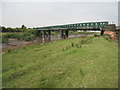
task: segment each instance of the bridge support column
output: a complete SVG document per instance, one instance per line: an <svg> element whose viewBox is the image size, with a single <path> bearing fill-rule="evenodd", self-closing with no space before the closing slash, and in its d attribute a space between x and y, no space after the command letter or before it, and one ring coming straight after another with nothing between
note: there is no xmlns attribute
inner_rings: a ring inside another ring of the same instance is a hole
<svg viewBox="0 0 120 90"><path fill-rule="evenodd" d="M42 34L40 30L38 33L40 34L38 34L40 38L42 38Z"/></svg>
<svg viewBox="0 0 120 90"><path fill-rule="evenodd" d="M36 32L37 36L40 36L40 30L39 30L37 31Z"/></svg>
<svg viewBox="0 0 120 90"><path fill-rule="evenodd" d="M43 39L43 44L45 41L45 31L44 29L42 37Z"/></svg>
<svg viewBox="0 0 120 90"><path fill-rule="evenodd" d="M68 33L69 33L67 29L65 32L65 38L68 38Z"/></svg>
<svg viewBox="0 0 120 90"><path fill-rule="evenodd" d="M101 30L101 34L100 32L101 36L104 34L104 30Z"/></svg>
<svg viewBox="0 0 120 90"><path fill-rule="evenodd" d="M52 31L48 30L48 40L51 41L51 32Z"/></svg>
<svg viewBox="0 0 120 90"><path fill-rule="evenodd" d="M60 33L61 39L64 39L64 34L63 30L60 30Z"/></svg>
<svg viewBox="0 0 120 90"><path fill-rule="evenodd" d="M49 30L44 30L43 33L42 37L43 39L43 43L46 41L50 41L51 39L51 31Z"/></svg>
<svg viewBox="0 0 120 90"><path fill-rule="evenodd" d="M68 38L68 30L60 30L60 33L61 39L65 39Z"/></svg>

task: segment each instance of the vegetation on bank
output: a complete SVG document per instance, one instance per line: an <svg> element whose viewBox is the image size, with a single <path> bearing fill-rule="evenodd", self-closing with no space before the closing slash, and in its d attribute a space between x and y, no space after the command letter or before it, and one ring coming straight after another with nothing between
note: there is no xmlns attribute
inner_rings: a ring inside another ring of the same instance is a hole
<svg viewBox="0 0 120 90"><path fill-rule="evenodd" d="M36 30L32 28L28 28L24 25L22 25L21 28L11 28L9 27L7 28L3 26L1 27L2 29L2 35L0 35L0 42L4 43L8 43L8 41L11 37L12 38L19 40L23 40L28 41L35 40L35 38L39 36L39 32ZM81 32L73 31L69 31L69 35L85 34L92 34L90 33L97 34L94 32L83 31ZM60 33L60 31L52 31L51 34L54 35L59 35Z"/></svg>
<svg viewBox="0 0 120 90"><path fill-rule="evenodd" d="M9 51L9 52L2 55L3 57L3 87L7 88L117 88L118 86L118 48L117 46L118 44L114 42L107 39L105 38L108 36L102 37L98 37L88 36L90 37L75 38L55 41L38 45L34 45L29 47L25 47L21 49L13 51Z"/></svg>
<svg viewBox="0 0 120 90"><path fill-rule="evenodd" d="M4 39L15 38L15 39L28 41L36 39L34 38L37 37L37 32L36 31L32 29L29 29L24 32L22 33L11 33L3 34L2 37L2 42L5 43L6 43L4 40Z"/></svg>
<svg viewBox="0 0 120 90"><path fill-rule="evenodd" d="M24 25L23 24L20 28L16 27L18 28L13 28L9 27L1 26L0 27L1 32L23 32L27 30L27 27Z"/></svg>
<svg viewBox="0 0 120 90"><path fill-rule="evenodd" d="M0 36L0 42L4 43L8 43L8 39L10 38L14 38L19 40L23 40L27 41L34 40L37 35L37 31L36 31L33 29L28 28L28 29L23 25L22 24L21 28L11 28L9 27L7 28L3 26L1 27L2 33Z"/></svg>
<svg viewBox="0 0 120 90"><path fill-rule="evenodd" d="M35 30L31 28L32 29L28 28L26 28L23 24L21 28L8 28L2 27L2 34L0 36L0 42L4 43L8 43L8 39L12 38L20 40L30 41L35 39L38 35L38 32ZM17 30L16 31L16 29L17 29Z"/></svg>

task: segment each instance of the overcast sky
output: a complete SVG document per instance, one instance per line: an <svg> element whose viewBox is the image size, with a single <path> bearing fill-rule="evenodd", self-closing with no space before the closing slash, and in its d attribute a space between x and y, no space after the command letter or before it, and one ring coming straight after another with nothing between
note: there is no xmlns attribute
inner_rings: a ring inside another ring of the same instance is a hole
<svg viewBox="0 0 120 90"><path fill-rule="evenodd" d="M51 25L67 24L72 23L86 22L99 21L108 21L111 23L119 24L118 23L118 3L116 2L2 2L2 25L9 27L21 27L22 23L23 24L28 27L37 27Z"/></svg>

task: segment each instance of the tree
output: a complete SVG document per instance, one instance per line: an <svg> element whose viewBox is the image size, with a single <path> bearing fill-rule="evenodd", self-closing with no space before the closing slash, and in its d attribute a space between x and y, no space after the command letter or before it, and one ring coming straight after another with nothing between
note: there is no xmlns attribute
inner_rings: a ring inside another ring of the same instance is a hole
<svg viewBox="0 0 120 90"><path fill-rule="evenodd" d="M10 27L8 27L7 30L7 32L13 32L14 30Z"/></svg>
<svg viewBox="0 0 120 90"><path fill-rule="evenodd" d="M2 28L2 32L7 32L7 30L3 25Z"/></svg>
<svg viewBox="0 0 120 90"><path fill-rule="evenodd" d="M24 25L21 26L22 29L26 29L26 26Z"/></svg>

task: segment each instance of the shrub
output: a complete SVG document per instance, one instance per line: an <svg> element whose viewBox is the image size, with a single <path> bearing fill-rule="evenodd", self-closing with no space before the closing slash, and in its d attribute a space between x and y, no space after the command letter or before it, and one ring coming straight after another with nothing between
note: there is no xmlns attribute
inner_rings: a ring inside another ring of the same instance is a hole
<svg viewBox="0 0 120 90"><path fill-rule="evenodd" d="M30 41L31 40L29 36L27 36L23 38L23 40L28 41Z"/></svg>
<svg viewBox="0 0 120 90"><path fill-rule="evenodd" d="M31 34L31 32L28 32L28 31L24 33L24 36L30 36Z"/></svg>
<svg viewBox="0 0 120 90"><path fill-rule="evenodd" d="M2 37L0 39L0 43L8 43L8 38Z"/></svg>
<svg viewBox="0 0 120 90"><path fill-rule="evenodd" d="M110 42L113 41L111 37L109 37L111 36L106 34L102 36L104 37L104 38Z"/></svg>
<svg viewBox="0 0 120 90"><path fill-rule="evenodd" d="M39 36L39 31L32 29L28 29L28 30L24 32L24 36L31 36L32 33L34 36Z"/></svg>
<svg viewBox="0 0 120 90"><path fill-rule="evenodd" d="M3 37L8 38L14 38L20 40L22 40L23 35L18 33L10 33L8 34L7 34Z"/></svg>
<svg viewBox="0 0 120 90"><path fill-rule="evenodd" d="M36 32L32 30L28 31L27 31L21 34L22 33L9 33L5 35L4 34L4 38L14 38L20 40L24 40L28 41L33 40L35 39L36 33L35 35Z"/></svg>
<svg viewBox="0 0 120 90"><path fill-rule="evenodd" d="M28 41L34 40L35 39L35 35L31 35L29 36L24 36L23 40Z"/></svg>

